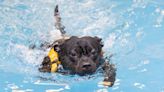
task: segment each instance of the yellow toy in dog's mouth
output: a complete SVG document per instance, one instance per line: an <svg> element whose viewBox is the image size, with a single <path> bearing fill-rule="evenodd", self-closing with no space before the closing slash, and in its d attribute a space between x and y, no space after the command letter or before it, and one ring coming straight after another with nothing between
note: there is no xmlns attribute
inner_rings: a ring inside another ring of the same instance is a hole
<svg viewBox="0 0 164 92"><path fill-rule="evenodd" d="M58 53L53 49L55 48L51 48L51 49L48 54L49 59L50 57L51 65L51 72L56 72L58 68L58 65L62 63L59 61L59 58Z"/></svg>

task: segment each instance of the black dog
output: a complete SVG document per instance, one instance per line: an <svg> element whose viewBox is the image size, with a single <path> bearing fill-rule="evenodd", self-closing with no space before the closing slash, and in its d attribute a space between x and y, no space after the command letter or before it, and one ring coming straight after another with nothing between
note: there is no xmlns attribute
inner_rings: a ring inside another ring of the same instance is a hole
<svg viewBox="0 0 164 92"><path fill-rule="evenodd" d="M71 37L71 38L67 40L60 46L58 47L60 48L59 55L59 59L63 62L61 62L64 68L64 69L71 70L71 71L73 74L77 74L81 75L90 74L94 73L99 66L103 63L102 58L102 48L101 39L100 39L96 37L84 37L80 38L76 37Z"/></svg>
<svg viewBox="0 0 164 92"><path fill-rule="evenodd" d="M61 61L61 64L65 70L69 72L69 74L77 74L83 76L83 75L92 74L96 72L96 71L99 67L102 69L105 76L104 81L106 81L112 83L108 86L112 86L114 83L115 82L116 70L113 64L111 64L103 58L103 54L102 49L103 45L100 38L96 37L91 37L87 36L79 38L80 37L73 36L68 39L64 39L53 42L55 43L48 46L49 47L54 48L54 50L58 53L59 57L59 61ZM51 72L51 62L49 57L47 56L46 56L43 61L41 65L41 68L39 68L39 71L44 72ZM58 13L58 9L56 5L55 12L57 12L55 15L55 16L59 16L56 14ZM58 27L59 29L61 25L59 20L58 24L60 24ZM62 27L62 31L64 30ZM57 72L59 72L58 70Z"/></svg>

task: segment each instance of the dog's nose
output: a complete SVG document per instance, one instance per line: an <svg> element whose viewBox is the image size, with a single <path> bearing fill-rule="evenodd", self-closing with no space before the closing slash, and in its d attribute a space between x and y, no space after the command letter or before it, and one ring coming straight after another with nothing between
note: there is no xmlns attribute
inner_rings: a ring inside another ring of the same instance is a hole
<svg viewBox="0 0 164 92"><path fill-rule="evenodd" d="M87 68L91 67L91 64L89 63L83 63L82 68Z"/></svg>

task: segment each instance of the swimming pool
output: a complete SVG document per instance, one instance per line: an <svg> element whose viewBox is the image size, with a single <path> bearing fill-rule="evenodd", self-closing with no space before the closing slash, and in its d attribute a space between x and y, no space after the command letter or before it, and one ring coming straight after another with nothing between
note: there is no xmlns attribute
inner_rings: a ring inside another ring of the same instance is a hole
<svg viewBox="0 0 164 92"><path fill-rule="evenodd" d="M56 91L67 92L133 92L164 92L164 73L163 75L164 67L164 35L164 4L163 0L125 0L127 1L119 0L0 0L0 63L0 92L52 92ZM104 39L104 50L106 55L113 53L114 55L110 60L117 66L117 79L115 85L109 89L99 84L103 79L102 74L97 74L90 76L78 77L80 76L65 76L58 74L43 74L38 72L37 69L42 60L42 59L47 52L38 49L34 50L29 49L29 45L34 43L38 45L44 41L52 42L53 40L58 38L57 31L54 27L53 10L56 4L59 4L59 10L60 8L63 23L66 27L66 30L69 35L74 35L79 36L83 35L98 36ZM46 81L45 78L51 79Z"/></svg>

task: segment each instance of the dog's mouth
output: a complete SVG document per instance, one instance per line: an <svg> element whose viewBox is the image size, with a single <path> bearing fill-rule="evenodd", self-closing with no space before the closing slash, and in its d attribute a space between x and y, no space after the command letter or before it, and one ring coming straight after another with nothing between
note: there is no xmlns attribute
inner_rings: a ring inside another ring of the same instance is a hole
<svg viewBox="0 0 164 92"><path fill-rule="evenodd" d="M83 69L79 69L81 70L76 72L76 73L81 76L89 75L93 75L91 74L95 73L96 70L94 69L87 69L81 68Z"/></svg>
<svg viewBox="0 0 164 92"><path fill-rule="evenodd" d="M83 62L79 64L79 65L75 67L75 73L82 76L85 75L90 75L94 73L95 73L97 68L95 63L89 62L84 62L83 60Z"/></svg>

